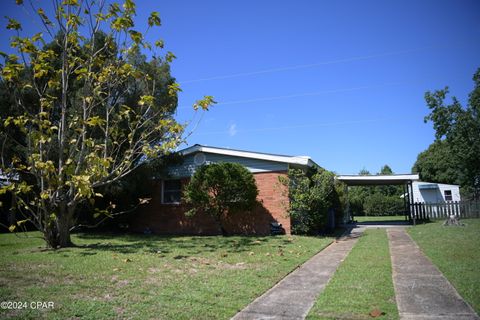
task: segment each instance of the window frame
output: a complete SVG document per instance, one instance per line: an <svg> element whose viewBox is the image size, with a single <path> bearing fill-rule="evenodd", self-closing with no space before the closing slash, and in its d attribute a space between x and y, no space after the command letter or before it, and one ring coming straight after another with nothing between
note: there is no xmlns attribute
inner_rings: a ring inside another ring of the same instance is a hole
<svg viewBox="0 0 480 320"><path fill-rule="evenodd" d="M445 201L453 201L453 195L452 190L444 190L443 192ZM447 192L449 193L447 196ZM451 199L448 199L449 198Z"/></svg>
<svg viewBox="0 0 480 320"><path fill-rule="evenodd" d="M182 180L180 179L162 179L161 184L161 204L172 205L177 205L181 204L182 186ZM166 202L165 199L165 194L166 190L168 192L173 192L178 191L180 194L180 200L177 202ZM180 185L180 187L177 191L177 189L165 190L165 182L167 181L178 181Z"/></svg>

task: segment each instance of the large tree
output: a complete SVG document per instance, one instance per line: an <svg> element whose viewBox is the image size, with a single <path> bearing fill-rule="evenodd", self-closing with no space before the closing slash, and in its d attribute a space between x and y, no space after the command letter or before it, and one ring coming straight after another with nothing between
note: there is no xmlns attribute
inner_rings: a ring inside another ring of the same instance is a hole
<svg viewBox="0 0 480 320"><path fill-rule="evenodd" d="M461 174L460 169L453 154L453 151L449 143L445 140L437 140L428 147L428 149L418 154L417 159L412 169L412 172L420 174L420 180L440 183L455 184L460 184L460 178Z"/></svg>
<svg viewBox="0 0 480 320"><path fill-rule="evenodd" d="M431 158L448 158L441 161L443 167L450 169L447 177L450 182L459 182L465 194L477 199L480 195L480 68L473 76L474 87L471 93L466 106L462 106L456 97L452 97L450 104L445 101L449 91L448 87L432 92L427 92L424 97L431 113L425 117L425 121L431 121L435 130L436 141L429 149L420 155L414 167L420 174L425 176L427 172L437 172L433 180L440 181L440 170L436 170L433 164L427 161ZM456 166L458 170L452 169L452 165Z"/></svg>
<svg viewBox="0 0 480 320"><path fill-rule="evenodd" d="M101 189L126 177L146 161L167 154L181 142L184 127L171 116L176 107L176 96L181 87L168 76L169 64L175 57L171 52L162 53L163 41L157 40L154 46L145 40L145 35L135 28L136 5L133 1L127 0L122 4L88 0L54 0L51 16L47 8L35 8L32 1L25 8L32 9L44 27L44 32L28 37L21 36L22 25L17 21L10 18L7 27L16 33L10 44L19 54L2 55L6 58L1 69L1 82L7 88L10 113L1 120L2 130L2 172L11 177L11 183L1 188L2 192L12 191L16 208L43 233L48 246L53 248L71 246L70 231L76 222L76 208L87 200L102 196ZM161 24L158 12L152 12L146 21L147 31ZM213 100L209 95L195 104L194 108L208 109ZM48 36L53 41L46 45ZM148 61L142 50L150 57ZM22 5L23 1L17 0L17 4Z"/></svg>

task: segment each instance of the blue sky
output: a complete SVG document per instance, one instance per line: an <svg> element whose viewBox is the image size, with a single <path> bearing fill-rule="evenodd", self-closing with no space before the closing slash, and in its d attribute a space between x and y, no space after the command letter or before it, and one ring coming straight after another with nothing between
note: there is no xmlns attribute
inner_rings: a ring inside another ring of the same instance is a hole
<svg viewBox="0 0 480 320"><path fill-rule="evenodd" d="M426 149L435 137L431 124L425 124L422 119L429 113L424 101L424 92L449 86L452 94L464 102L472 88L472 75L480 65L480 2L476 1L249 1L137 1L139 19L145 19L150 11L159 11L163 26L148 36L152 39L164 38L167 49L175 53L178 59L172 64L172 74L182 86L177 114L178 121L198 123L188 140L188 145L199 144L274 153L311 156L321 166L339 173L357 173L362 167L376 173L383 164L389 164L396 173L410 172L418 153ZM191 107L193 102L205 95L213 95L219 103L204 114L195 113ZM17 15L15 7L3 4L6 14ZM6 45L6 33L0 36L2 51Z"/></svg>

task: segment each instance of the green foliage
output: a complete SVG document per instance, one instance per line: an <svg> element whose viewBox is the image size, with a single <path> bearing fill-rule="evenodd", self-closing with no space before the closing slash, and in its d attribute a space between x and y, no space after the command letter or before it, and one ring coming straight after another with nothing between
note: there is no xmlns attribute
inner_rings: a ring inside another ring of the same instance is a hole
<svg viewBox="0 0 480 320"><path fill-rule="evenodd" d="M373 189L367 187L359 186L354 187L350 187L348 193L348 199L350 212L352 212L356 215L365 215L364 211L363 204L366 197L372 193ZM370 175L370 172L364 168L360 170L359 175Z"/></svg>
<svg viewBox="0 0 480 320"><path fill-rule="evenodd" d="M222 232L225 236L226 231L223 227L222 220L229 214L240 211L244 213L254 208L258 192L253 175L247 169L241 165L236 163L212 163L201 167L197 170L185 188L184 193L184 199L186 203L192 206L188 213L193 215L201 211L213 216Z"/></svg>
<svg viewBox="0 0 480 320"><path fill-rule="evenodd" d="M445 140L438 140L431 144L428 149L418 154L417 159L412 169L412 172L420 174L420 180L432 182L452 184L460 184L460 176L461 176L458 164L453 156L453 151L449 143Z"/></svg>
<svg viewBox="0 0 480 320"><path fill-rule="evenodd" d="M350 188L348 196L349 197L350 211L354 213L354 215L367 215L374 216L395 215L403 213L404 209L404 201L401 197L403 190L402 186L386 185L384 186L355 186ZM387 165L384 165L377 175L389 175L394 174L393 170ZM370 175L370 173L364 169L358 174L363 175Z"/></svg>
<svg viewBox="0 0 480 320"><path fill-rule="evenodd" d="M77 208L98 198L105 187L130 175L146 161L167 155L181 143L184 126L173 118L180 87L170 75L170 62L175 58L171 52L154 52L144 34L135 29L136 7L134 1L128 0L122 5L111 3L108 7L96 2L54 0L55 11L50 19L44 10L31 3L24 8L33 12L45 30L30 37L22 37L20 24L10 18L7 28L16 31L10 45L18 51L18 55L3 56L4 62L0 69L0 135L2 146L2 172L11 177L19 177L8 188L15 196L16 209L42 231L49 246L55 247L70 245L69 230L75 225ZM158 13L153 13L148 20L148 30L161 24ZM204 111L215 101L208 96L195 104L195 110L200 105ZM44 40L50 36L50 43Z"/></svg>
<svg viewBox="0 0 480 320"><path fill-rule="evenodd" d="M380 193L374 193L366 197L363 204L365 214L371 216L391 216L401 214L404 210L404 200L397 195L387 195Z"/></svg>
<svg viewBox="0 0 480 320"><path fill-rule="evenodd" d="M161 24L161 21L158 12L152 12L150 15L149 19L148 17L148 23L149 27L158 26L162 25Z"/></svg>
<svg viewBox="0 0 480 320"><path fill-rule="evenodd" d="M365 215L364 204L364 203L366 199L370 194L372 190L368 187L359 186L355 186L353 187L349 187L348 196L349 206L350 210L355 216L360 215Z"/></svg>
<svg viewBox="0 0 480 320"><path fill-rule="evenodd" d="M298 234L317 234L325 229L327 223L328 211L331 209L341 210L341 203L339 193L340 188L335 181L335 177L333 173L321 168L312 168L308 172L298 169L290 169L288 173L288 179L280 179L284 185L288 186L290 203L288 211L292 222L292 232Z"/></svg>
<svg viewBox="0 0 480 320"><path fill-rule="evenodd" d="M474 89L470 94L467 106L463 107L456 98L452 97L450 104L446 104L445 100L449 92L448 87L444 89L425 93L425 99L431 114L425 117L425 121L431 121L435 130L436 143L427 150L420 154L413 169L423 176L432 176L432 180L439 181L443 178L460 183L463 193L477 200L480 196L480 163L479 159L480 149L480 69L473 75ZM442 168L449 168L446 178L441 171ZM434 164L437 158L441 164Z"/></svg>

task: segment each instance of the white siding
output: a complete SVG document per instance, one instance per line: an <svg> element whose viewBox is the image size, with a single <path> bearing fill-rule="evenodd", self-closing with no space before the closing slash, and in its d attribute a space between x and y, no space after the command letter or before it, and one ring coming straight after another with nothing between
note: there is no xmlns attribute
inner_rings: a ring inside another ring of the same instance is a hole
<svg viewBox="0 0 480 320"><path fill-rule="evenodd" d="M461 201L459 187L460 186L456 185L445 184L422 182L418 181L414 181L412 185L413 191L414 202L434 203L438 203L445 202L445 190L450 190L452 193L452 201ZM421 187L423 186L429 187L426 189Z"/></svg>
<svg viewBox="0 0 480 320"><path fill-rule="evenodd" d="M208 163L229 162L238 163L246 167L252 173L266 172L279 171L288 171L288 163L277 162L257 159L216 154L204 152L207 165ZM187 155L183 158L183 162L182 164L170 166L167 170L170 177L180 178L192 176L198 166L194 162L195 153Z"/></svg>

